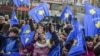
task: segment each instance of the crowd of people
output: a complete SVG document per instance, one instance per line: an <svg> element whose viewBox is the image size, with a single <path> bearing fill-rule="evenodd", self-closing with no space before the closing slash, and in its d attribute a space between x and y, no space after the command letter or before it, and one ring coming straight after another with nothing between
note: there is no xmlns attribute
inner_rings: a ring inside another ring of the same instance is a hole
<svg viewBox="0 0 100 56"><path fill-rule="evenodd" d="M0 56L9 56L13 53L15 52L19 53L20 56L49 56L48 54L58 45L60 44L60 55L58 56L69 56L67 55L70 50L71 46L72 46L74 41L72 40L66 43L67 36L69 35L71 30L72 30L73 26L72 28L72 24L68 23L61 25L57 23L46 23L48 24L40 23L35 23L32 19L20 20L19 19L19 24L15 25L10 25L9 20L9 16L7 15L5 15L1 13L0 16ZM100 54L100 34L98 34L93 37L89 36L85 36L86 46L84 48L86 52L82 54L76 55L77 56L99 56ZM35 33L33 37L32 42L28 44L25 46L22 44L21 39L19 33L19 29L26 24L29 24L32 32L33 30ZM48 40L47 41L45 34L49 31L51 35L51 38ZM13 45L9 44L11 43L15 43ZM74 49L73 51L75 51ZM84 29L83 30L84 32Z"/></svg>

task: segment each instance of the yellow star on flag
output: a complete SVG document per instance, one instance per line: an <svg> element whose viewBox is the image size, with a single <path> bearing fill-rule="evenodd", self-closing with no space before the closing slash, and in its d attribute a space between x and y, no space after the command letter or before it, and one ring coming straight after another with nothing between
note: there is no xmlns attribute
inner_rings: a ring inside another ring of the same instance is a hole
<svg viewBox="0 0 100 56"><path fill-rule="evenodd" d="M14 15L14 19L17 19L16 15L15 17Z"/></svg>
<svg viewBox="0 0 100 56"><path fill-rule="evenodd" d="M97 28L100 28L100 21L98 21L96 25Z"/></svg>
<svg viewBox="0 0 100 56"><path fill-rule="evenodd" d="M28 36L25 40L25 42L26 44L29 40Z"/></svg>
<svg viewBox="0 0 100 56"><path fill-rule="evenodd" d="M65 15L65 18L67 18L69 17L69 13L65 13L64 17Z"/></svg>
<svg viewBox="0 0 100 56"><path fill-rule="evenodd" d="M90 15L91 13L92 15L96 13L97 12L93 9L90 9L89 13L90 11Z"/></svg>
<svg viewBox="0 0 100 56"><path fill-rule="evenodd" d="M31 31L30 30L26 30L25 34L26 33L30 33Z"/></svg>
<svg viewBox="0 0 100 56"><path fill-rule="evenodd" d="M44 10L39 10L38 14L41 15L45 14L44 13Z"/></svg>
<svg viewBox="0 0 100 56"><path fill-rule="evenodd" d="M75 46L77 41L74 39L74 41L73 45Z"/></svg>
<svg viewBox="0 0 100 56"><path fill-rule="evenodd" d="M21 32L21 29L19 29L19 32Z"/></svg>

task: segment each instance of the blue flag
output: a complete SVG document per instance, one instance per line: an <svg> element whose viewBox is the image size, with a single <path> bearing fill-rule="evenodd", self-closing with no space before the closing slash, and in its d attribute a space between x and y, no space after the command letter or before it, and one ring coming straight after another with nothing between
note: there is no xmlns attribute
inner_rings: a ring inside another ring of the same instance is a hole
<svg viewBox="0 0 100 56"><path fill-rule="evenodd" d="M13 25L19 24L19 22L16 16L16 14L14 10L13 9L12 14L10 20L10 24Z"/></svg>
<svg viewBox="0 0 100 56"><path fill-rule="evenodd" d="M77 38L78 39L74 40L74 43L70 50L68 54L68 56L75 56L81 54L83 54L85 51L83 45L84 47L83 38L81 36L77 36ZM74 51L73 52L73 50L74 50Z"/></svg>
<svg viewBox="0 0 100 56"><path fill-rule="evenodd" d="M71 31L68 37L67 36L66 42L71 41L69 40L74 40L74 42L68 54L68 56L75 56L81 54L85 52L84 47L82 47L86 44L83 42L85 42L83 33L82 28L83 30L82 25L81 27L77 19L72 19L73 28L72 33ZM80 48L80 49L79 50L79 48ZM74 51L73 52L73 50L74 50Z"/></svg>
<svg viewBox="0 0 100 56"><path fill-rule="evenodd" d="M42 3L40 4L36 7L32 9L28 12L30 16L31 16L33 20L35 20L36 23L39 23L44 17L49 16L49 10L47 4L48 3Z"/></svg>
<svg viewBox="0 0 100 56"><path fill-rule="evenodd" d="M73 28L69 35L68 36L66 40L66 42L73 40L77 35L79 30L79 24L77 19L72 19Z"/></svg>
<svg viewBox="0 0 100 56"><path fill-rule="evenodd" d="M14 4L18 7L24 4L28 5L30 2L30 0L13 0Z"/></svg>
<svg viewBox="0 0 100 56"><path fill-rule="evenodd" d="M56 46L48 55L49 56L61 56L60 51L60 44Z"/></svg>
<svg viewBox="0 0 100 56"><path fill-rule="evenodd" d="M71 31L66 39L66 42L73 40L75 37L75 29L71 30Z"/></svg>
<svg viewBox="0 0 100 56"><path fill-rule="evenodd" d="M46 38L47 39L51 39L52 36L50 32L49 31L45 34Z"/></svg>
<svg viewBox="0 0 100 56"><path fill-rule="evenodd" d="M99 30L100 26L100 13L99 8L98 8L94 6L93 6L87 2L85 4L85 10L84 23L85 35L88 36L93 36L97 34L99 33L97 32L100 32Z"/></svg>
<svg viewBox="0 0 100 56"><path fill-rule="evenodd" d="M13 52L13 54L12 52L10 56L20 56L20 54L16 52Z"/></svg>
<svg viewBox="0 0 100 56"><path fill-rule="evenodd" d="M82 31L80 32L79 33L75 39L74 38L74 42L68 54L68 56L75 56L85 53L84 47L85 43L84 44L85 40L83 39L83 35ZM74 50L74 51L73 52L73 50Z"/></svg>
<svg viewBox="0 0 100 56"><path fill-rule="evenodd" d="M71 22L72 18L72 12L70 8L68 7L70 6L66 6L62 12L61 15L61 19L64 20L70 20Z"/></svg>
<svg viewBox="0 0 100 56"><path fill-rule="evenodd" d="M26 45L31 43L33 39L35 32L33 31L27 34L21 35L20 38L23 45L25 48Z"/></svg>
<svg viewBox="0 0 100 56"><path fill-rule="evenodd" d="M20 35L23 34L27 34L31 32L29 24L25 24L27 25L22 26L19 33Z"/></svg>

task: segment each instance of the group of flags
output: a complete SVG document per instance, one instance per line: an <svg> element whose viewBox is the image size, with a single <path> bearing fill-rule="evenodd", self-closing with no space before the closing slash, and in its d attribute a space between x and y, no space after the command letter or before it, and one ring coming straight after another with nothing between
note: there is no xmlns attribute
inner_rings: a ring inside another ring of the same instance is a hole
<svg viewBox="0 0 100 56"><path fill-rule="evenodd" d="M93 36L96 34L98 34L100 31L100 17L99 19L100 15L99 10L100 8L98 8L92 5L87 2L86 1L85 5L84 9L85 8L84 24L83 28L81 26L77 20L73 18L73 14L71 10L68 5L66 6L62 12L60 17L61 17L62 20L71 21L73 25L73 28L66 40L66 43L71 40L74 40L74 42L68 54L68 56L73 56L81 54L85 52L84 47L82 47L86 45L85 44L84 36ZM44 17L49 16L50 16L49 10L46 2L44 2L38 5L38 6L30 10L28 13L31 17L32 19L33 20L37 23L39 23ZM32 40L30 42L30 39L32 39L35 32L31 32L30 29L29 25L26 24L26 25L22 27L20 32L21 36L21 39L24 46L26 46L26 44L29 44ZM10 23L11 25L18 24L19 22L17 18L14 9L12 12L11 20L10 18ZM13 0L14 4L18 7L21 5L25 4L29 4L31 2L28 0ZM60 56L60 46L58 45L50 54L50 56L58 56L58 52ZM52 35L48 32L47 31L46 35L49 39L51 36ZM84 28L85 32L85 35L84 35L82 30ZM53 55L51 54L56 53Z"/></svg>
<svg viewBox="0 0 100 56"><path fill-rule="evenodd" d="M34 8L31 9L31 11L30 9L28 13L31 18L37 23L38 23L45 17L50 16L48 5L46 2L44 2L40 4ZM70 6L66 6L64 10L62 11L61 15L61 19L66 20L71 20L72 18L72 12L70 8L68 7ZM30 3L30 0L13 0L13 1L16 6L17 7L18 7L25 4L26 5Z"/></svg>

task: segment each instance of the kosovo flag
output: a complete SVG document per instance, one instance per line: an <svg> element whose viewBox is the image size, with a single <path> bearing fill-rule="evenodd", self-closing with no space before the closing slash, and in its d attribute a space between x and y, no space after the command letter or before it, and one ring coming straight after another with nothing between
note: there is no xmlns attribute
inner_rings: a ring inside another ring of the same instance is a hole
<svg viewBox="0 0 100 56"><path fill-rule="evenodd" d="M74 42L68 54L68 56L75 56L85 53L84 46L85 42L84 44L85 40L83 39L83 35L82 31L80 31L74 40ZM73 50L74 50L74 51L73 52Z"/></svg>
<svg viewBox="0 0 100 56"><path fill-rule="evenodd" d="M100 31L100 15L99 11L100 13L99 9L100 8L98 8L94 6L93 6L87 2L85 4L85 12L84 21L85 35L88 36L95 36L93 35L98 34L99 31L100 33L99 29Z"/></svg>
<svg viewBox="0 0 100 56"><path fill-rule="evenodd" d="M49 16L49 10L47 4L48 3L43 2L45 3L42 3L36 7L32 9L28 12L30 16L31 16L33 20L35 20L36 23L39 23L44 17Z"/></svg>
<svg viewBox="0 0 100 56"><path fill-rule="evenodd" d="M68 7L70 6L66 6L62 12L61 15L61 19L64 20L68 20L69 21L70 20L71 22L72 16L72 12L70 8Z"/></svg>
<svg viewBox="0 0 100 56"><path fill-rule="evenodd" d="M27 25L22 26L20 30L19 34L27 34L31 32L29 24L25 24Z"/></svg>
<svg viewBox="0 0 100 56"><path fill-rule="evenodd" d="M24 34L20 36L21 41L24 47L32 42L35 32L33 31L27 34Z"/></svg>
<svg viewBox="0 0 100 56"><path fill-rule="evenodd" d="M70 41L74 39L76 34L75 33L75 29L71 30L71 31L66 39L66 42Z"/></svg>
<svg viewBox="0 0 100 56"><path fill-rule="evenodd" d="M16 14L14 10L13 9L12 14L10 20L10 24L13 25L19 24L19 22L16 16Z"/></svg>
<svg viewBox="0 0 100 56"><path fill-rule="evenodd" d="M71 31L66 40L66 42L73 40L77 35L80 27L79 26L78 20L75 18L73 20L72 18L72 23L73 27L72 31Z"/></svg>
<svg viewBox="0 0 100 56"><path fill-rule="evenodd" d="M85 42L82 29L83 29L80 25L77 19L72 19L73 29L72 33L70 34L69 35L66 40L66 42L72 40L74 40L74 42L68 54L68 56L75 56L81 54L83 54L85 51L83 46L85 45L84 41ZM69 38L69 36L70 36L70 37ZM74 50L74 51L73 52L73 50Z"/></svg>
<svg viewBox="0 0 100 56"><path fill-rule="evenodd" d="M56 46L48 55L49 56L61 56L60 51L60 44Z"/></svg>
<svg viewBox="0 0 100 56"><path fill-rule="evenodd" d="M28 5L30 2L30 0L13 0L14 4L18 7L24 4Z"/></svg>

